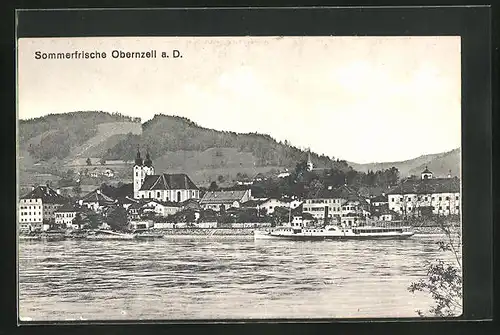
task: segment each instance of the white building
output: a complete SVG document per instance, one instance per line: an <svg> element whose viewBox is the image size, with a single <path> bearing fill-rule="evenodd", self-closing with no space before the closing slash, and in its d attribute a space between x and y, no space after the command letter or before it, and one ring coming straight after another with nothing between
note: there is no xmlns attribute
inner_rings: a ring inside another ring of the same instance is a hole
<svg viewBox="0 0 500 335"><path fill-rule="evenodd" d="M55 213L59 207L63 206L69 200L59 194L59 192L54 190L47 185L45 186L41 186L33 187L31 192L21 197L19 202L18 213L18 220L21 230L38 230L42 228L44 220L48 224L55 223Z"/></svg>
<svg viewBox="0 0 500 335"><path fill-rule="evenodd" d="M175 214L181 210L181 207L179 203L171 202L165 202L157 200L152 200L147 202L142 206L143 212L144 213L148 213L146 212L150 211L156 214L157 216L166 217L170 215L174 215Z"/></svg>
<svg viewBox="0 0 500 335"><path fill-rule="evenodd" d="M107 168L103 173L103 175L110 178L114 177L114 171L113 169Z"/></svg>
<svg viewBox="0 0 500 335"><path fill-rule="evenodd" d="M460 196L460 181L457 177L439 178L434 178L432 173L427 168L422 172L420 180L406 180L388 193L388 208L403 216L423 216L432 214L437 215L456 215L460 214L461 201Z"/></svg>
<svg viewBox="0 0 500 335"><path fill-rule="evenodd" d="M167 202L182 202L192 198L196 199L200 199L200 193L198 188L186 174L165 174L155 175L153 166L148 152L146 155L146 159L143 161L138 150L133 170L133 180L134 198L139 199L152 199Z"/></svg>
<svg viewBox="0 0 500 335"><path fill-rule="evenodd" d="M274 213L275 208L278 207L290 208L294 209L301 205L302 201L297 200L289 201L272 198L269 198L258 205L259 209L265 209L265 212L270 215Z"/></svg>
<svg viewBox="0 0 500 335"><path fill-rule="evenodd" d="M57 226L67 228L71 228L76 215L79 211L79 210L72 205L70 204L66 204L56 210L55 215L55 222Z"/></svg>
<svg viewBox="0 0 500 335"><path fill-rule="evenodd" d="M354 200L347 200L342 206L341 224L345 227L349 227L356 226L366 219L366 218L370 216L369 205L364 199L358 199Z"/></svg>

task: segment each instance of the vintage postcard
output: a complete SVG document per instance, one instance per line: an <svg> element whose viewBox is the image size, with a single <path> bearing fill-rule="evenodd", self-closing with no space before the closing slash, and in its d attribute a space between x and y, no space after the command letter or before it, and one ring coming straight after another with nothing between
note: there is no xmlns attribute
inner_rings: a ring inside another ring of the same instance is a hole
<svg viewBox="0 0 500 335"><path fill-rule="evenodd" d="M461 40L458 36L424 37L300 37L266 36L258 37L129 37L19 38L17 48L18 120L18 305L20 321L186 320L383 318L460 316L462 312L461 186Z"/></svg>

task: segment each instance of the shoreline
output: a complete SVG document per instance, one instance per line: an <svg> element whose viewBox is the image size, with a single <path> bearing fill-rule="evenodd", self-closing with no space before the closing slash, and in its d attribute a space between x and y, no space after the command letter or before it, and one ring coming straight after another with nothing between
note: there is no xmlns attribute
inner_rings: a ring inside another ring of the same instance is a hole
<svg viewBox="0 0 500 335"><path fill-rule="evenodd" d="M184 239L210 239L214 240L221 239L237 239L254 240L254 230L257 228L171 228L169 229L152 229L150 232L162 236L151 239L163 239L167 240ZM74 240L84 240L88 241L89 239L75 236L67 235L63 233L52 236L41 233L33 236L20 236L19 241L51 241ZM416 237L421 236L444 235L445 234L440 227L416 227L414 230ZM455 235L458 231L457 227L452 227L451 232ZM137 241L143 241L148 239L135 238L130 240Z"/></svg>

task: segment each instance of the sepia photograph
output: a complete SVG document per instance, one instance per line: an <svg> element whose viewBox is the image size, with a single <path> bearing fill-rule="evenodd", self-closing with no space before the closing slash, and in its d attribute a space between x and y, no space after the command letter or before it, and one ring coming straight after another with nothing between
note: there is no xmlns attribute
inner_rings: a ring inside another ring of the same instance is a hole
<svg viewBox="0 0 500 335"><path fill-rule="evenodd" d="M17 42L17 148L18 316L20 321L233 320L458 317L463 314L461 139L461 37L455 36L228 36L19 38Z"/></svg>

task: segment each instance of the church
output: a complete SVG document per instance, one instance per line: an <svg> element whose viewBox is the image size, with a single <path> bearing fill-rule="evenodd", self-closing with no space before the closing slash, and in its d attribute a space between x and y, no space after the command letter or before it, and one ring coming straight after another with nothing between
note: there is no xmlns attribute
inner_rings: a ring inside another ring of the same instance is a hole
<svg viewBox="0 0 500 335"><path fill-rule="evenodd" d="M167 202L182 202L191 199L200 199L200 192L198 188L186 174L155 174L153 164L148 151L144 160L141 157L140 151L138 150L133 169L133 184L134 198L139 199L152 199Z"/></svg>

